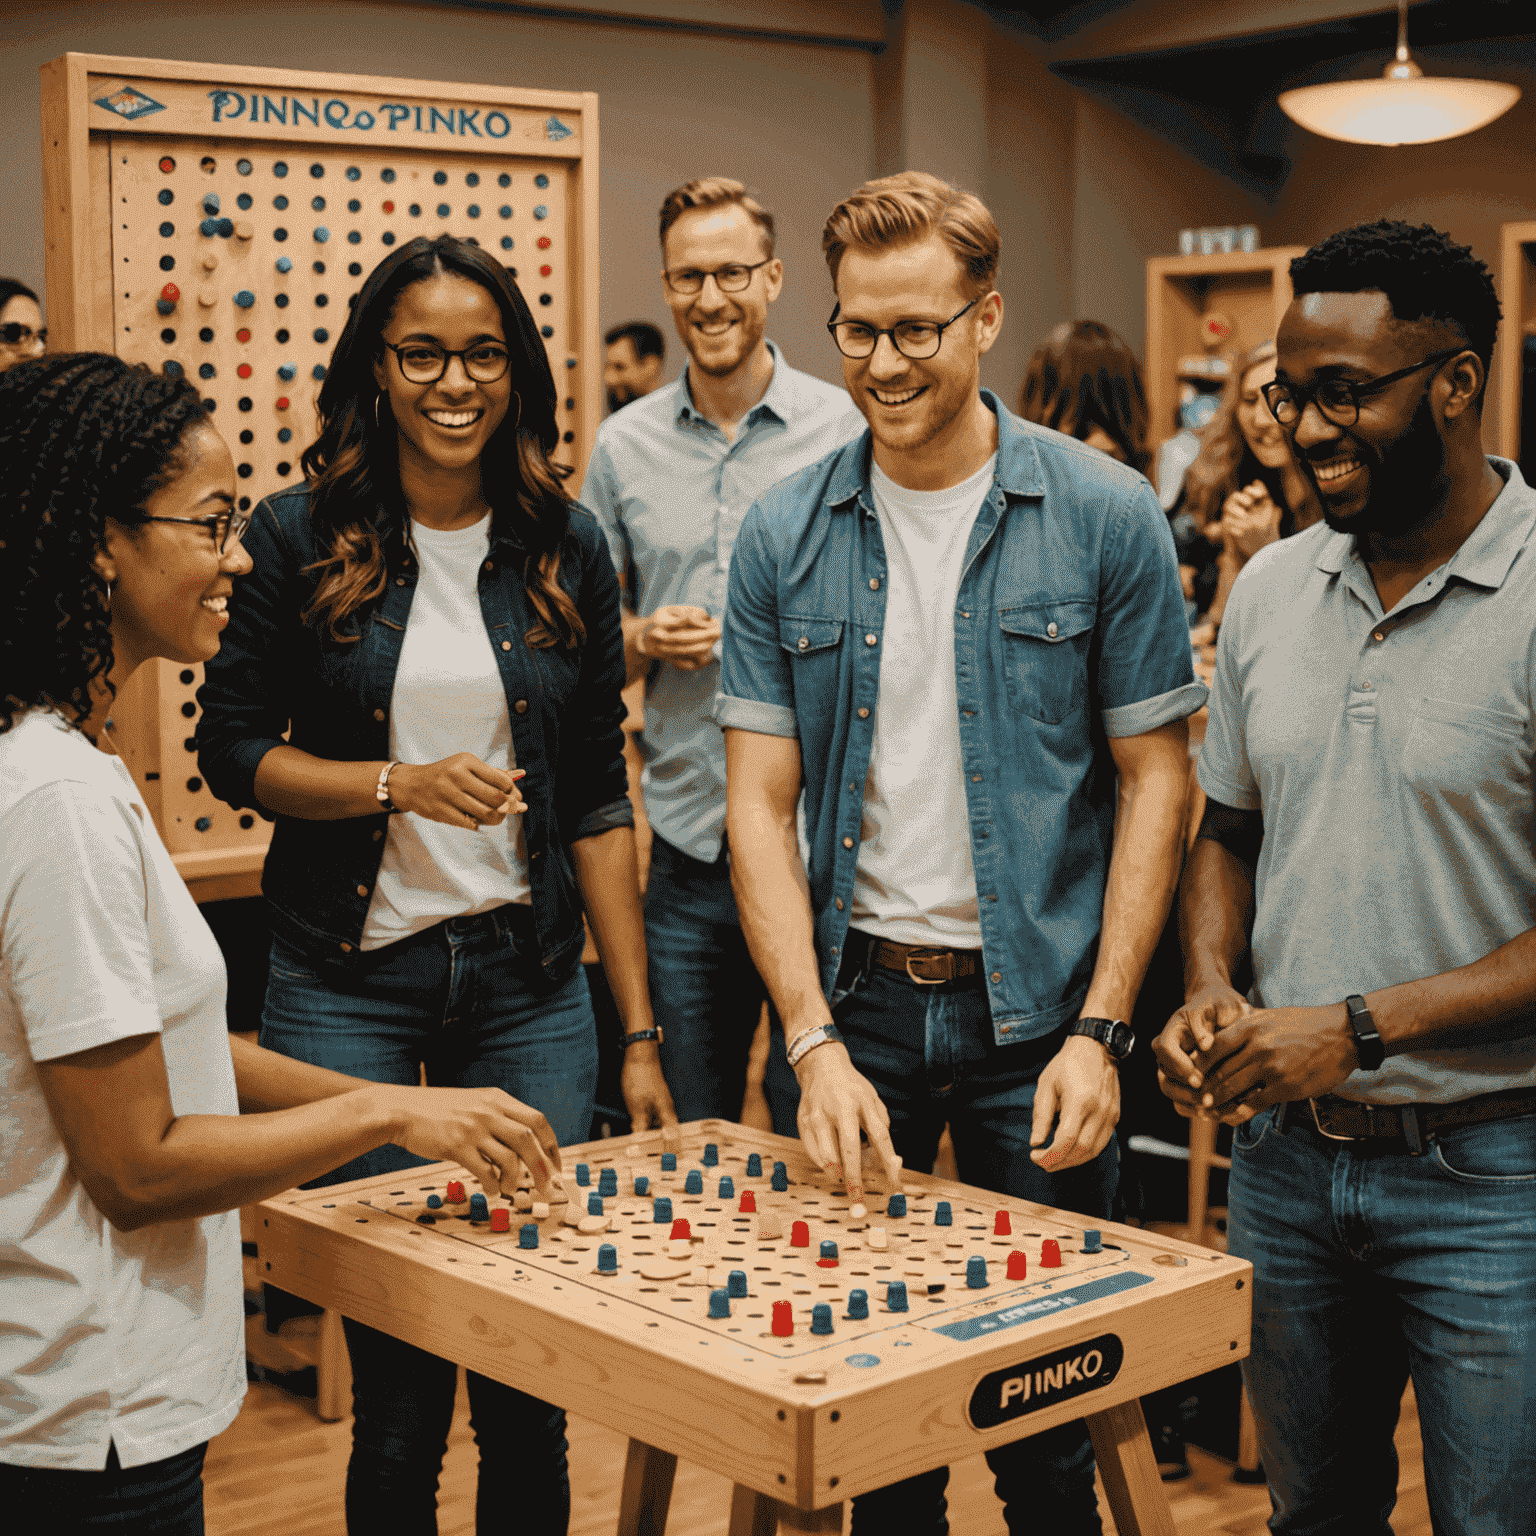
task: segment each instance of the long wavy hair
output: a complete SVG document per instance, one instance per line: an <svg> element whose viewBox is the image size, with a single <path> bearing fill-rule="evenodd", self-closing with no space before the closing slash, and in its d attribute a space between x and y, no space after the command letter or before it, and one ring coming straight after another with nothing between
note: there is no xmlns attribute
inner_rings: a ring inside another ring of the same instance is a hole
<svg viewBox="0 0 1536 1536"><path fill-rule="evenodd" d="M409 515L400 481L397 430L372 370L387 355L381 338L401 293L415 283L451 272L486 288L499 308L511 361L512 386L522 402L486 443L481 459L482 492L491 507L493 528L510 532L525 554L524 579L537 620L525 637L530 647L577 646L586 634L574 602L559 582L562 549L573 503L549 457L559 440L556 386L534 318L508 271L474 244L446 235L412 240L387 256L366 279L336 346L319 398L320 433L300 459L311 494L311 515L317 539L328 555L310 568L326 571L302 617L344 643L360 639L360 630L346 621L384 592L387 574L386 545L391 538L409 543Z"/></svg>
<svg viewBox="0 0 1536 1536"><path fill-rule="evenodd" d="M1031 358L1021 388L1018 411L1021 417L1082 440L1096 425L1117 443L1130 466L1145 474L1152 457L1147 443L1149 416L1141 370L1132 350L1113 330L1097 321L1064 322L1050 333Z"/></svg>
<svg viewBox="0 0 1536 1536"><path fill-rule="evenodd" d="M1183 484L1183 502L1201 526L1220 518L1227 496L1258 479L1265 485L1276 504L1283 510L1283 531L1289 532L1295 513L1286 506L1281 472L1263 466L1249 447L1237 419L1243 379L1258 364L1276 355L1275 341L1267 339L1238 359L1223 389L1218 408L1200 434L1200 451L1186 472Z"/></svg>
<svg viewBox="0 0 1536 1536"><path fill-rule="evenodd" d="M106 584L92 562L104 543L108 519L125 526L143 525L145 500L176 476L185 434L208 420L204 404L193 385L103 353L52 354L0 372L0 733L12 728L18 715L35 706L67 711L77 727L93 712L92 683L103 677L110 692L114 658Z"/></svg>

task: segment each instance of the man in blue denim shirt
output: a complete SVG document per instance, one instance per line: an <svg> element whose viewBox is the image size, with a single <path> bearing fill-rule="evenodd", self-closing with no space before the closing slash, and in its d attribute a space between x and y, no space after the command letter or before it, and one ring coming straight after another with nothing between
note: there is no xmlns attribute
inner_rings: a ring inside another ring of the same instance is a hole
<svg viewBox="0 0 1536 1536"><path fill-rule="evenodd" d="M751 951L782 1016L800 1089L799 1130L819 1165L839 1168L859 1200L861 1128L895 1180L902 1160L927 1169L947 1119L962 1179L1016 1196L1107 1217L1116 1185L1117 1053L1178 872L1188 767L1186 718L1206 697L1193 677L1171 535L1145 479L1063 436L1022 423L979 386L980 359L1001 328L997 229L983 204L928 175L908 173L868 184L834 210L822 237L840 304L832 325L850 392L871 432L763 496L744 523L731 571L719 719L726 732L733 881ZM1011 1530L1098 1531L1091 1449L1081 1420L988 1453ZM853 1531L945 1531L945 1468L855 1498ZM803 787L811 866L802 868L794 821Z"/></svg>

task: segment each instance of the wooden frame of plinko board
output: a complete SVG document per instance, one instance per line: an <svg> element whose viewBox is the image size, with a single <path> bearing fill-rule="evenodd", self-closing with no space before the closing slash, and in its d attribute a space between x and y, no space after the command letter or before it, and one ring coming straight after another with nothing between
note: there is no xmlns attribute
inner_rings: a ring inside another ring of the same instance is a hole
<svg viewBox="0 0 1536 1536"><path fill-rule="evenodd" d="M315 434L313 403L352 295L390 248L420 234L472 237L514 271L543 334L559 393L560 451L578 485L600 419L602 358L598 330L598 128L596 95L69 53L41 69L48 318L55 349L107 351L157 368L172 366L199 383L236 458L243 506L301 479L299 454ZM261 817L216 802L198 776L193 743L201 669L161 661L141 668L114 708L113 735L181 872L199 901L256 893L271 829Z"/></svg>
<svg viewBox="0 0 1536 1536"><path fill-rule="evenodd" d="M845 1188L817 1171L800 1142L721 1121L700 1121L663 1133L612 1138L562 1150L569 1204L530 1212L527 1184L512 1202L499 1195L477 1226L453 1204L448 1180L475 1181L449 1163L271 1198L257 1209L262 1279L630 1436L618 1536L662 1532L679 1455L733 1479L730 1536L772 1536L773 1530L839 1532L846 1498L1081 1416L1087 1419L1119 1536L1174 1536L1138 1398L1244 1357L1249 1347L1251 1265L1175 1239L1101 1222L1102 1247L1085 1239L1085 1218L927 1175L903 1172L907 1212L891 1216L882 1174L869 1173L864 1217L852 1210ZM725 1317L710 1311L711 1294L737 1268L746 1282ZM911 1292L909 1311L889 1311L879 1286L901 1276ZM783 1337L767 1321L776 1299L788 1306L794 1331ZM830 1303L830 1335L810 1331L817 1300ZM587 1215L608 1168L616 1174L600 1214ZM1011 1249L1029 1261L1024 1279L1007 1279ZM869 1317L859 1319L851 1288L865 1288ZM986 1260L982 1289L969 1285L976 1255ZM538 1228L537 1249L521 1246L522 1224ZM785 1188L773 1188L772 1162L785 1164ZM602 1242L616 1247L615 1265L603 1271ZM510 1204L504 1233L490 1218ZM664 1225L683 1217L688 1234Z"/></svg>
<svg viewBox="0 0 1536 1536"><path fill-rule="evenodd" d="M1306 248L1294 245L1241 252L1151 258L1147 263L1145 376L1149 413L1149 435L1153 451L1178 431L1180 359L1204 352L1199 327L1206 313L1220 310L1234 322L1227 351L1237 356L1275 335L1292 295L1288 264Z"/></svg>
<svg viewBox="0 0 1536 1536"><path fill-rule="evenodd" d="M1516 462L1520 459L1523 374L1523 343L1528 332L1536 333L1536 221L1520 221L1501 226L1501 259L1499 286L1503 317L1499 347L1499 370L1500 440L1498 453Z"/></svg>

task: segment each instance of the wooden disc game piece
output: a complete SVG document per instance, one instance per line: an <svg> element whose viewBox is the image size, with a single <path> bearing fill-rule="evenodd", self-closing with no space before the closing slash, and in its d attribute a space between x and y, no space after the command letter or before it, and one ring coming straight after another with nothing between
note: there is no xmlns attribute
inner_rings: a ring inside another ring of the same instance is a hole
<svg viewBox="0 0 1536 1536"><path fill-rule="evenodd" d="M756 1236L760 1242L774 1242L782 1239L783 1229L778 1213L770 1209L763 1209L758 1212L756 1224Z"/></svg>
<svg viewBox="0 0 1536 1536"><path fill-rule="evenodd" d="M642 1278L655 1281L669 1281L681 1279L691 1273L692 1265L686 1262L663 1259L643 1260L639 1267L639 1273Z"/></svg>
<svg viewBox="0 0 1536 1536"><path fill-rule="evenodd" d="M544 1201L535 1200L530 1202L530 1213L535 1220L543 1220L548 1218L550 1214L550 1205Z"/></svg>
<svg viewBox="0 0 1536 1536"><path fill-rule="evenodd" d="M612 1219L606 1215L586 1215L578 1219L575 1223L577 1230L583 1234L594 1234L608 1229Z"/></svg>

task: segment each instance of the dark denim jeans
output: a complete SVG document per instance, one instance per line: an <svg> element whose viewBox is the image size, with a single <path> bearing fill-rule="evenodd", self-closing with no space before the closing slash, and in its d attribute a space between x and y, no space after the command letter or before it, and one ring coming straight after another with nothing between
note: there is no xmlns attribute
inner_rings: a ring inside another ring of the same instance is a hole
<svg viewBox="0 0 1536 1536"><path fill-rule="evenodd" d="M655 1020L663 1029L662 1066L680 1121L719 1116L737 1122L742 1110L749 1053L766 991L753 963L739 921L725 849L712 865L690 857L659 836L654 836L644 910L650 989Z"/></svg>
<svg viewBox="0 0 1536 1536"><path fill-rule="evenodd" d="M330 973L275 938L260 1040L267 1049L373 1081L415 1085L424 1064L429 1082L440 1086L496 1086L543 1111L562 1144L582 1140L590 1127L597 1066L595 1028L583 970L552 990L538 977L536 944L527 907L509 905L475 918L452 919L371 954L362 974ZM350 1536L433 1536L436 1530L436 1491L457 1389L455 1365L348 1319L345 1328L353 1367L354 1426L345 1497ZM476 1533L564 1536L570 1509L564 1413L556 1407L471 1371L467 1375L472 1424L481 1458ZM423 1160L388 1144L333 1170L312 1187L419 1166ZM508 1468L515 1468L516 1495L508 1497Z"/></svg>
<svg viewBox="0 0 1536 1536"><path fill-rule="evenodd" d="M1305 1103L1292 1106L1284 1132L1275 1130L1276 1111L1264 1111L1235 1132L1229 1191L1229 1247L1255 1266L1252 1352L1244 1367L1274 1507L1269 1529L1284 1536L1389 1536L1398 1472L1393 1437L1406 1380L1413 1379L1421 1424L1428 1499L1435 1536L1514 1536L1532 1531L1536 1507L1536 1115L1454 1129L1437 1136L1422 1157L1370 1150L1370 1143L1330 1141L1313 1129Z"/></svg>
<svg viewBox="0 0 1536 1536"><path fill-rule="evenodd" d="M177 1455L125 1471L120 1465L115 1445L110 1448L106 1467L101 1471L44 1469L0 1463L0 1524L18 1533L47 1533L51 1536L83 1536L87 1533L110 1532L117 1536L204 1536L202 1471L208 1443L203 1442Z"/></svg>
<svg viewBox="0 0 1536 1536"><path fill-rule="evenodd" d="M1114 1139L1092 1163L1051 1175L1029 1160L1029 1139L1036 1080L1062 1043L1060 1035L1000 1047L995 1042L986 993L981 987L923 986L877 966L836 1009L836 1021L857 1069L874 1085L891 1116L891 1138L906 1167L930 1170L947 1121L962 1182L1097 1218L1109 1218L1118 1180L1118 1149ZM1010 1532L1050 1533L1054 1536L1100 1536L1091 1444L1083 1421L1078 1420L990 1451L987 1458ZM949 1468L938 1468L853 1499L852 1536L941 1536L948 1531L946 1491ZM793 1109L785 1120L775 1102L775 1128L793 1135ZM770 1074L791 1073L777 1052L770 1059ZM856 933L849 948L856 953L864 948Z"/></svg>

